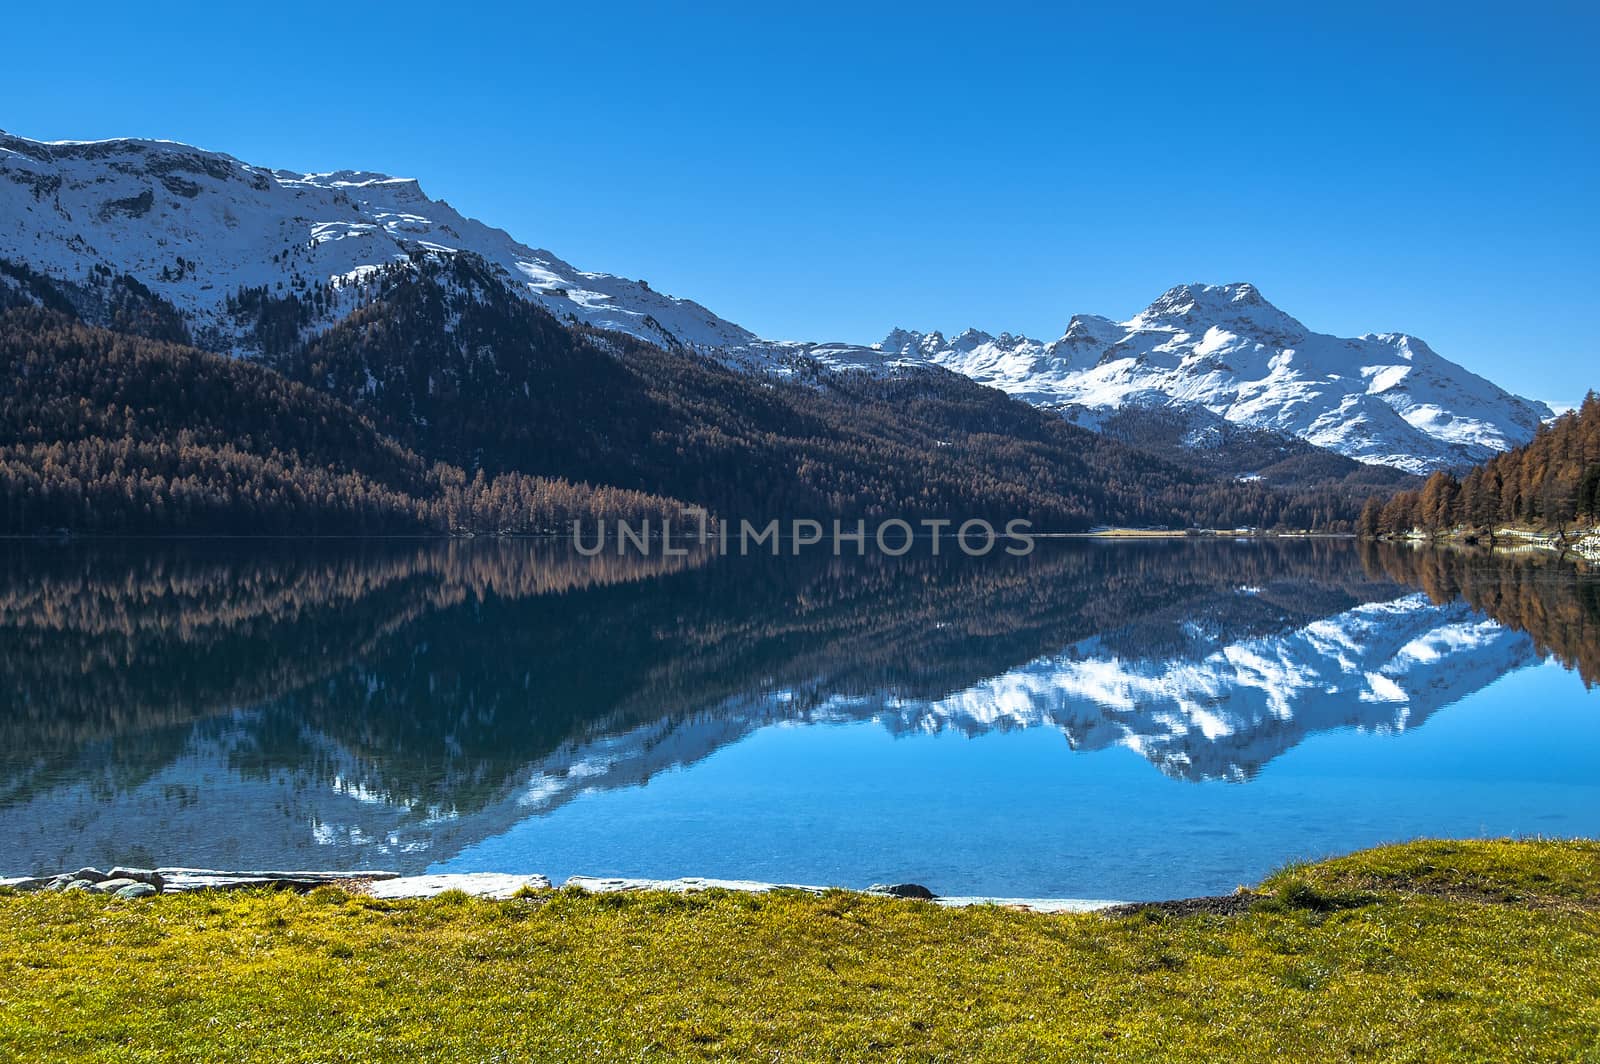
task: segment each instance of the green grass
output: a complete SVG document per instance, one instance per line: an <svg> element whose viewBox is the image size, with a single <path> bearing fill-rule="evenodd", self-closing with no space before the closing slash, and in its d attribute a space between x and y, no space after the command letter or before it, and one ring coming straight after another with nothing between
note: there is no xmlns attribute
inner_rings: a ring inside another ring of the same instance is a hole
<svg viewBox="0 0 1600 1064"><path fill-rule="evenodd" d="M493 904L458 895L417 902L381 902L325 888L309 894L205 894L122 902L83 893L0 896L0 1061L455 1061L724 1059L1089 1060L1600 1060L1600 842L1413 843L1282 871L1235 913L1182 915L1154 908L1127 915L1044 916L991 908L962 910L852 895L587 895L562 891Z"/></svg>

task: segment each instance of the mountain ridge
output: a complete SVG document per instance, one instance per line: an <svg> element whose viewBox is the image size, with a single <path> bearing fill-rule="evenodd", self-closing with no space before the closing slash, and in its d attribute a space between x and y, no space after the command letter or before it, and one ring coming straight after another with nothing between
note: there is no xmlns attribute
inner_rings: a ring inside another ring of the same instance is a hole
<svg viewBox="0 0 1600 1064"><path fill-rule="evenodd" d="M1424 341L1405 333L1368 333L1352 339L1317 333L1266 300L1252 283L1237 282L1223 285L1185 284L1172 287L1126 322L1088 314L1074 315L1061 338L1046 343L1026 336L969 329L954 338L899 328L868 349L829 348L825 355L837 366L872 367L883 361L926 361L948 368L1040 406L1058 409L1077 423L1095 427L1109 413L1131 405L1206 410L1238 424L1275 431L1360 461L1392 466L1414 474L1471 465L1526 441L1552 412L1545 404L1520 398L1436 354Z"/></svg>
<svg viewBox="0 0 1600 1064"><path fill-rule="evenodd" d="M130 139L43 142L0 133L0 258L11 258L60 281L79 282L101 269L130 276L178 309L200 347L248 356L260 350L259 324L237 306L242 295L303 301L292 325L297 338L310 340L361 306L364 282L377 270L424 255L476 254L491 264L506 289L571 323L613 330L659 345L709 355L735 368L787 376L811 374L811 366L892 375L920 365L938 365L1094 428L1106 413L1131 405L1206 410L1234 423L1293 436L1338 454L1419 474L1471 465L1529 439L1550 408L1519 397L1439 356L1424 342L1405 333L1370 333L1351 339L1316 333L1268 302L1252 283L1174 285L1127 322L1081 313L1054 342L969 329L953 338L898 328L875 346L766 340L694 302L657 293L645 282L584 270L427 196L418 181L360 169L308 173L263 167L173 141Z"/></svg>

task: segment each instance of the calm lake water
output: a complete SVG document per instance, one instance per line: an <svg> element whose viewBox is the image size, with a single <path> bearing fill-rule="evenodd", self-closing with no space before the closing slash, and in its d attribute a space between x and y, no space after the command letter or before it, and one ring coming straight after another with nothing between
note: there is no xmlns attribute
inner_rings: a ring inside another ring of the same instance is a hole
<svg viewBox="0 0 1600 1064"><path fill-rule="evenodd" d="M1043 540L1032 557L582 559L565 543L507 541L0 543L0 875L111 864L529 871L551 875L712 876L851 886L915 880L942 894L1146 899L1228 891L1287 862L1415 836L1600 835L1600 691L1600 578L1544 556L1496 557L1334 541L1105 542Z"/></svg>

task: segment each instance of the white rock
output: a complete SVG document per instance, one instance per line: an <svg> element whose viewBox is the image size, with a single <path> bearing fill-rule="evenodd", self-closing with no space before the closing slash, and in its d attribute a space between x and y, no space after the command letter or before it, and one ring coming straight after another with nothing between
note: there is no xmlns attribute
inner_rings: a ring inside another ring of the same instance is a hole
<svg viewBox="0 0 1600 1064"><path fill-rule="evenodd" d="M1079 913L1096 911L1125 904L1121 901L1101 899L1041 898L1005 898L973 896L937 897L935 903L944 907L959 908L992 905L1001 907L1022 909L1042 913Z"/></svg>
<svg viewBox="0 0 1600 1064"><path fill-rule="evenodd" d="M114 897L126 900L135 900L156 895L160 892L155 886L141 882L135 882L114 892Z"/></svg>
<svg viewBox="0 0 1600 1064"><path fill-rule="evenodd" d="M372 883L365 889L371 896L390 899L431 897L449 891L458 890L473 896L498 899L508 899L524 888L535 890L549 890L552 882L541 874L485 873L438 874L398 877Z"/></svg>
<svg viewBox="0 0 1600 1064"><path fill-rule="evenodd" d="M164 867L153 871L161 878L164 890L169 892L208 889L239 889L255 887L267 887L300 889L347 880L384 880L397 878L397 873L386 871L362 870L340 871L279 870L228 871L180 867Z"/></svg>
<svg viewBox="0 0 1600 1064"><path fill-rule="evenodd" d="M803 891L819 895L829 888L807 885L779 884L756 881L713 879L693 877L665 880L620 877L616 878L573 876L566 881L566 887L576 887L594 893L611 893L627 891L661 891L677 893L687 893L713 889L755 893L763 893L778 889Z"/></svg>

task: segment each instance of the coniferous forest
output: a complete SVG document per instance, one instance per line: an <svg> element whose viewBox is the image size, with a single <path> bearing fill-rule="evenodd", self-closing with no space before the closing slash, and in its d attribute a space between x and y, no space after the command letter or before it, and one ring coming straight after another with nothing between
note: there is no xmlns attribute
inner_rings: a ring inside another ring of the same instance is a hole
<svg viewBox="0 0 1600 1064"><path fill-rule="evenodd" d="M1363 508L1358 528L1367 537L1402 535L1418 531L1434 535L1453 531L1484 532L1507 526L1559 531L1575 526L1593 526L1600 518L1600 399L1591 391L1579 408L1541 426L1533 441L1494 457L1460 477L1444 471L1433 473L1419 489L1399 491L1387 499L1372 497Z"/></svg>
<svg viewBox="0 0 1600 1064"><path fill-rule="evenodd" d="M0 372L15 385L0 401L0 529L10 535L62 529L89 533L328 534L554 531L583 516L673 517L690 504L729 518L1029 520L1038 531L1081 531L1097 525L1185 528L1251 527L1351 531L1373 480L1342 458L1336 468L1279 482L1227 473L1172 448L1090 431L955 374L931 367L884 376L826 372L800 360L788 375L747 374L700 355L565 321L514 295L482 259L460 255L394 264L363 283L353 314L323 334L301 337L295 297L243 291L231 304L260 356L236 359L188 345L168 325L175 313L143 287L106 276L96 291L56 292L42 275L22 275L31 303L0 314Z"/></svg>
<svg viewBox="0 0 1600 1064"><path fill-rule="evenodd" d="M0 401L0 529L12 534L63 528L82 532L250 534L356 534L471 530L537 532L563 527L574 518L676 516L682 505L674 500L510 472L469 476L458 467L426 461L383 434L347 407L258 365L164 342L87 326L52 311L20 309L0 315L0 375L10 386Z"/></svg>

